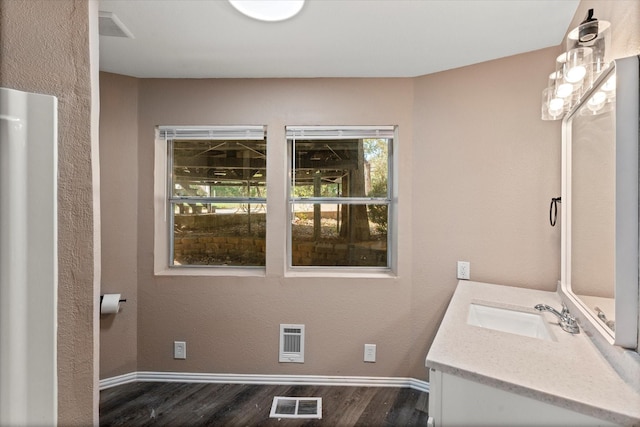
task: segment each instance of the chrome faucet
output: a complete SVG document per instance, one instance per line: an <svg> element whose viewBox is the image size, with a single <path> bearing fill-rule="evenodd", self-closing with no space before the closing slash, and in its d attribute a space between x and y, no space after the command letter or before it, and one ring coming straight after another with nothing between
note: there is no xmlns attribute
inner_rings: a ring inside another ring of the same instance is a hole
<svg viewBox="0 0 640 427"><path fill-rule="evenodd" d="M554 308L544 304L537 304L534 308L539 311L546 311L550 312L555 315L558 319L558 323L564 331L568 332L572 334L579 334L579 327L575 318L575 317L570 314L568 309L563 302L561 312L559 312Z"/></svg>

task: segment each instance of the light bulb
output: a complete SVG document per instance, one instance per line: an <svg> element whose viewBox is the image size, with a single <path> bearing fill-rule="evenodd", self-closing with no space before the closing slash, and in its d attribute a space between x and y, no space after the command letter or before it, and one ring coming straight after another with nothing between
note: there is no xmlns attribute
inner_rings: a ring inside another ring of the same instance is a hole
<svg viewBox="0 0 640 427"><path fill-rule="evenodd" d="M615 90L616 86L616 75L612 75L604 84L602 87L603 91L609 92Z"/></svg>
<svg viewBox="0 0 640 427"><path fill-rule="evenodd" d="M564 101L560 98L554 98L549 101L549 113L554 116L556 116L562 112L564 105Z"/></svg>
<svg viewBox="0 0 640 427"><path fill-rule="evenodd" d="M562 83L564 84L560 84L556 90L556 95L561 98L565 98L571 95L573 91L573 85L572 85L568 83Z"/></svg>
<svg viewBox="0 0 640 427"><path fill-rule="evenodd" d="M603 107L606 100L606 95L603 91L598 91L590 98L587 104L588 108L592 111L595 112L599 110Z"/></svg>
<svg viewBox="0 0 640 427"><path fill-rule="evenodd" d="M578 65L573 67L568 70L565 76L566 81L572 83L577 83L579 82L585 77L586 73L586 69L584 65Z"/></svg>

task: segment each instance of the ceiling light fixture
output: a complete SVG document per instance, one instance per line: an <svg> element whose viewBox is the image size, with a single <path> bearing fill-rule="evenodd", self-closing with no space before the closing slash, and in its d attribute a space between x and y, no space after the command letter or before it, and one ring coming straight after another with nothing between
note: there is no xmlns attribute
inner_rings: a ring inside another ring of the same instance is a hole
<svg viewBox="0 0 640 427"><path fill-rule="evenodd" d="M304 0L229 0L229 3L238 11L247 16L260 21L273 22L283 21L292 18L300 12L304 4Z"/></svg>

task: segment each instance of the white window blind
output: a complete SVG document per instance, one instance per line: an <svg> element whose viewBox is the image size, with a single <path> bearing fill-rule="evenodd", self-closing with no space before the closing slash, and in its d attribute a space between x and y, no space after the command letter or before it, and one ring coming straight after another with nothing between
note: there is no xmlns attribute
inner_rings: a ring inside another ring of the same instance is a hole
<svg viewBox="0 0 640 427"><path fill-rule="evenodd" d="M287 139L296 139L300 140L305 139L315 140L330 139L363 139L394 138L395 126L344 126L340 127L310 126L286 126L286 135Z"/></svg>
<svg viewBox="0 0 640 427"><path fill-rule="evenodd" d="M167 152L165 164L165 215L168 234L168 266L181 268L210 266L221 267L261 267L265 265L266 203L266 126L159 126L156 130L157 140L162 142ZM223 222L221 214L226 218Z"/></svg>
<svg viewBox="0 0 640 427"><path fill-rule="evenodd" d="M165 139L213 140L229 139L238 140L256 140L263 139L266 134L266 126L191 126L187 127L177 126L159 126L157 129L159 137Z"/></svg>

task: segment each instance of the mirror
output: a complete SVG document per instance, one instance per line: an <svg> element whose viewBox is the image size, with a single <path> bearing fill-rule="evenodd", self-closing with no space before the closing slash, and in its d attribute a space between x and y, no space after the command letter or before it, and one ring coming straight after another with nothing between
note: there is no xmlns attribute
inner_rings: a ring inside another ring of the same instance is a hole
<svg viewBox="0 0 640 427"><path fill-rule="evenodd" d="M603 73L574 109L568 113L563 122L563 149L564 153L563 176L563 270L562 285L578 306L611 343L635 349L638 343L638 109L638 57L620 60Z"/></svg>
<svg viewBox="0 0 640 427"><path fill-rule="evenodd" d="M609 96L601 106L593 101L595 95L587 102L583 103L571 120L571 144L572 148L571 171L571 266L571 289L585 304L588 308L611 332L615 331L615 306L614 302L615 288L615 176L616 172L615 115L614 101L615 90L601 91ZM615 79L615 72L607 80L603 86L612 86L611 81ZM593 105L601 107L597 111Z"/></svg>

